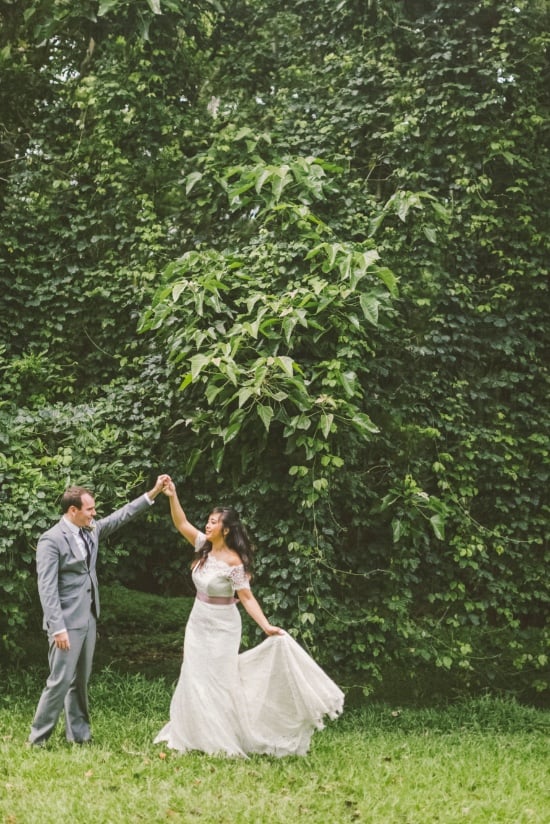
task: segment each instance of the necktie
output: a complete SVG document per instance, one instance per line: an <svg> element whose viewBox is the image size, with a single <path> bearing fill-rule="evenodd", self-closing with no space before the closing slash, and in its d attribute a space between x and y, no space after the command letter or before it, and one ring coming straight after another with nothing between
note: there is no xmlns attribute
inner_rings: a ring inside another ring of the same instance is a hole
<svg viewBox="0 0 550 824"><path fill-rule="evenodd" d="M91 551L91 540L86 532L81 528L79 531L80 536L83 540L86 551L86 557L88 569L90 565Z"/></svg>

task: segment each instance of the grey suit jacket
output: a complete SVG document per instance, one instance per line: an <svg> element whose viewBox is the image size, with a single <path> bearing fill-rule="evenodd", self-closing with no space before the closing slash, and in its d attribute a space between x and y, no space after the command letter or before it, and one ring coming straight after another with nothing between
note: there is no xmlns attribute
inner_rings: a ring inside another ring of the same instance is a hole
<svg viewBox="0 0 550 824"><path fill-rule="evenodd" d="M63 519L42 535L38 541L36 561L38 580L38 588L44 616L43 627L50 635L64 629L78 629L87 625L93 601L95 605L95 614L99 617L100 607L96 566L99 539L106 537L124 524L149 507L148 499L143 495L107 516L95 522L91 534L92 549L89 570L73 534Z"/></svg>

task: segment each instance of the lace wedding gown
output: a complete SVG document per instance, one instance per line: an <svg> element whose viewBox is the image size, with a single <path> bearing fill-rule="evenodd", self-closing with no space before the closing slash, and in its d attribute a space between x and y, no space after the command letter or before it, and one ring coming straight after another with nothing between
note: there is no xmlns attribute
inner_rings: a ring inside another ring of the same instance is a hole
<svg viewBox="0 0 550 824"><path fill-rule="evenodd" d="M182 752L193 750L237 756L259 753L281 756L306 753L314 730L323 728L323 717L334 718L343 711L344 694L306 652L288 634L271 636L254 648L240 654L241 618L237 604L212 604L196 599L185 630L183 662L180 675L171 703L170 720L155 738L155 743L165 742L168 747ZM210 596L232 596L235 591L249 586L243 566L230 566L209 556L201 569L193 569L193 580L198 592ZM203 545L204 535L199 534L195 546Z"/></svg>

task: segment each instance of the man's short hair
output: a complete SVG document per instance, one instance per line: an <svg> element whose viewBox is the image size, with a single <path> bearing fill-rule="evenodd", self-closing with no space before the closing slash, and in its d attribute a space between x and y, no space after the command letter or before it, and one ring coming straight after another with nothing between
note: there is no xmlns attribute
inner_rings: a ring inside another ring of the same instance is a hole
<svg viewBox="0 0 550 824"><path fill-rule="evenodd" d="M91 495L93 494L86 488L79 486L71 486L65 490L61 499L61 508L63 513L66 513L71 506L74 506L80 510L82 506L82 496L86 494Z"/></svg>

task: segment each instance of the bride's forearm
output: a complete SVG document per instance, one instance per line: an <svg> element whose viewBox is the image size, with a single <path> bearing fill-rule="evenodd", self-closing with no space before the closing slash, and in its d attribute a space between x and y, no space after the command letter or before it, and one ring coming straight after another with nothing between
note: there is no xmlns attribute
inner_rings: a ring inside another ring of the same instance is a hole
<svg viewBox="0 0 550 824"><path fill-rule="evenodd" d="M174 492L170 497L170 507L172 519L175 526L181 534L189 540L193 545L198 531L188 520L177 495L175 489Z"/></svg>
<svg viewBox="0 0 550 824"><path fill-rule="evenodd" d="M249 589L238 590L239 599L245 609L252 619L258 624L262 631L269 635L282 633L280 629L274 626L269 622L255 597Z"/></svg>
<svg viewBox="0 0 550 824"><path fill-rule="evenodd" d="M172 519L175 526L181 531L181 527L188 523L187 519L176 492L170 497L170 507Z"/></svg>

